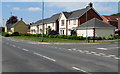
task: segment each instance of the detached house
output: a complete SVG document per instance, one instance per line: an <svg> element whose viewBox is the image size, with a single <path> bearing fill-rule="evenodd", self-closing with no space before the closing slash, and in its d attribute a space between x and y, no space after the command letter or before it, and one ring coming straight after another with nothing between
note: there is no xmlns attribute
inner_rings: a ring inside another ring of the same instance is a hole
<svg viewBox="0 0 120 74"><path fill-rule="evenodd" d="M86 22L87 21L88 21L94 18L98 18L100 20L104 20L102 18L98 13L98 11L97 13L93 7L93 4L91 3L89 3L87 7L82 9L70 12L62 12L59 18L59 34L62 35L71 35L75 28L80 25Z"/></svg>
<svg viewBox="0 0 120 74"><path fill-rule="evenodd" d="M28 25L26 25L26 24L22 19L22 17L19 21L13 24L10 24L6 25L5 30L5 32L7 32L11 34L11 33L16 32L23 33L27 33L28 31Z"/></svg>

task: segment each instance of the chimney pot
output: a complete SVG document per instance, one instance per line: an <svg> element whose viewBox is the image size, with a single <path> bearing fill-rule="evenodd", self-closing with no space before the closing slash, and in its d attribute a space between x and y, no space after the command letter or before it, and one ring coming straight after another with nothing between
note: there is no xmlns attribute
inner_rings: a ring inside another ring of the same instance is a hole
<svg viewBox="0 0 120 74"><path fill-rule="evenodd" d="M88 5L89 7L93 7L93 3L90 2Z"/></svg>
<svg viewBox="0 0 120 74"><path fill-rule="evenodd" d="M21 17L21 22L23 20Z"/></svg>

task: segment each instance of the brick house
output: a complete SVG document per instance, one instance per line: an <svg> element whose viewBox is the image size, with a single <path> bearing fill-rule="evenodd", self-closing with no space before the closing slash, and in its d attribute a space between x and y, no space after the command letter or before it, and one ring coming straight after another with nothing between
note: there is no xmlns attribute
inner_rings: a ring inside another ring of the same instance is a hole
<svg viewBox="0 0 120 74"><path fill-rule="evenodd" d="M116 27L116 30L118 30L118 18L120 18L120 16L111 16L103 15L102 17L104 22L112 25Z"/></svg>
<svg viewBox="0 0 120 74"><path fill-rule="evenodd" d="M86 22L87 21L92 20L90 19L96 18L100 20L104 20L102 18L98 13L93 7L93 4L91 3L89 3L87 7L82 9L77 10L70 12L63 12L60 14L59 21L59 34L62 35L71 35L71 34L74 29L75 28L80 25Z"/></svg>

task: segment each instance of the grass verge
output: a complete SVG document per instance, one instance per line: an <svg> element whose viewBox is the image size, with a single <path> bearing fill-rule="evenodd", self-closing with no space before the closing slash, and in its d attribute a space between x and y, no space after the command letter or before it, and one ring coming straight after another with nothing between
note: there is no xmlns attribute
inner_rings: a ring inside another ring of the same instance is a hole
<svg viewBox="0 0 120 74"><path fill-rule="evenodd" d="M86 43L86 40L71 40L67 39L55 38L44 38L44 42L58 42L71 43ZM25 36L11 36L11 38L14 38L24 40L28 40L37 42L41 42L42 40L41 41L42 38L41 37L37 37ZM120 42L120 40L102 40L100 41L100 40L93 43L109 43ZM92 43L94 42L89 42Z"/></svg>
<svg viewBox="0 0 120 74"><path fill-rule="evenodd" d="M85 42L85 40L71 40L58 38L44 38L44 42ZM39 37L35 37L25 36L12 36L10 37L20 39L24 40L28 40L32 41L41 42L42 40L41 39L43 38Z"/></svg>

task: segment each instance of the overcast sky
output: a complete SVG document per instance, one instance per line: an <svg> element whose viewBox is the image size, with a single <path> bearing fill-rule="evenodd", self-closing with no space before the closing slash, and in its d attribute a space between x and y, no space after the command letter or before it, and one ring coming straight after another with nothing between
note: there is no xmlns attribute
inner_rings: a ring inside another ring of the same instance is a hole
<svg viewBox="0 0 120 74"><path fill-rule="evenodd" d="M2 18L0 18L1 19L4 18L6 22L6 20L10 17L10 12L12 12L14 16L16 16L19 18L17 19L23 18L24 21L28 24L32 22L34 22L41 19L42 3L40 2L3 2L2 5L2 9L0 7L0 10L2 10L2 14ZM85 8L89 2L64 2L66 3L62 2L45 2L45 18L49 17L54 14L59 13L63 11L72 11L80 9ZM94 2L93 5L94 9L101 15L109 15L113 14L118 13L118 2Z"/></svg>

